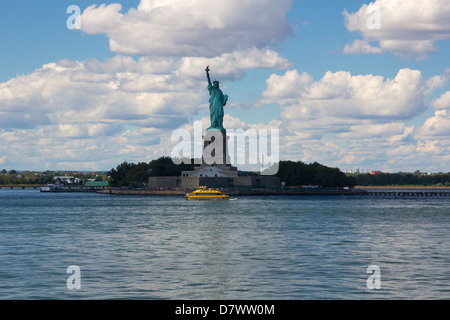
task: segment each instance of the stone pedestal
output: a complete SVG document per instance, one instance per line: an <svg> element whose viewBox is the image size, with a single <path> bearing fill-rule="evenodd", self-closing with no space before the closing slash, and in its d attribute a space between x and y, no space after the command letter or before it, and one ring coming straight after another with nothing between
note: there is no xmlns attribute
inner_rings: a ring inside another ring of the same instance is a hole
<svg viewBox="0 0 450 320"><path fill-rule="evenodd" d="M227 137L226 130L221 130L214 129L206 131L203 136L203 149L202 164L199 166L194 168L194 171L186 171L182 172L182 176L187 182L188 178L214 178L217 180L238 177L238 171L236 167L231 166L229 156L227 150Z"/></svg>
<svg viewBox="0 0 450 320"><path fill-rule="evenodd" d="M273 177L252 177L247 173L238 171L237 168L232 166L228 152L227 143L228 145L226 130L207 130L203 136L203 149L202 164L194 168L194 171L183 171L180 180L176 180L177 186L184 188L197 188L201 186L230 188L238 187L245 188L272 187L280 187L280 182L279 178Z"/></svg>
<svg viewBox="0 0 450 320"><path fill-rule="evenodd" d="M208 165L209 166L226 165L230 165L230 159L228 155L227 148L227 137L226 130L221 130L214 129L206 131L203 137L203 147L202 166Z"/></svg>

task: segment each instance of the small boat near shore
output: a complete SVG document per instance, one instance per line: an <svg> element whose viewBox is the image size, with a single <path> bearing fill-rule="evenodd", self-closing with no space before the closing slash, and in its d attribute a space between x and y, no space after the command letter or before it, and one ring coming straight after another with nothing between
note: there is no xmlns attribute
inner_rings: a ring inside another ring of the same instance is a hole
<svg viewBox="0 0 450 320"><path fill-rule="evenodd" d="M52 192L53 190L52 191L52 186L47 185L45 186L44 186L40 188L40 192Z"/></svg>
<svg viewBox="0 0 450 320"><path fill-rule="evenodd" d="M62 185L56 184L46 184L46 185L40 188L40 192L55 192L62 189L63 187Z"/></svg>
<svg viewBox="0 0 450 320"><path fill-rule="evenodd" d="M192 192L185 195L185 199L188 200L228 200L229 196L224 194L217 190L213 189L209 189L206 187L201 187L197 190Z"/></svg>

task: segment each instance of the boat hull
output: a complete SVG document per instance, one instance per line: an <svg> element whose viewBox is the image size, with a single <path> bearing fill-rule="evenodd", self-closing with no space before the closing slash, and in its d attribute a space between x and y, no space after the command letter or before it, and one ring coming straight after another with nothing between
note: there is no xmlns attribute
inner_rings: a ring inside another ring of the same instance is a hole
<svg viewBox="0 0 450 320"><path fill-rule="evenodd" d="M228 196L218 197L211 197L193 196L185 196L186 201L187 200L196 201L216 201L225 200L229 200L229 198Z"/></svg>

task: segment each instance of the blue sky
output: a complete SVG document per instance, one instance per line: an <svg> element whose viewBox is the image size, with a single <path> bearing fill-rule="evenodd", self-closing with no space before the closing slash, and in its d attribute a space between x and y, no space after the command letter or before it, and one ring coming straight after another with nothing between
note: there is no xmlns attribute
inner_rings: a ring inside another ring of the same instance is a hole
<svg viewBox="0 0 450 320"><path fill-rule="evenodd" d="M450 86L448 81L450 48L450 4L448 0L418 1L414 0L340 1L260 0L219 2L200 0L180 0L104 1L100 2L48 0L44 1L19 0L0 2L0 168L21 170L108 170L122 162L150 161L160 156L169 155L172 147L171 133L178 128L192 128L193 120L208 120L204 67L210 64L212 76L221 80L222 89L230 96L225 123L226 128L275 128L280 130L280 159L314 161L346 171L362 170L448 172L450 164ZM66 25L69 15L65 12L71 4L81 8L81 30L69 30ZM374 28L368 28L368 20L379 24Z"/></svg>

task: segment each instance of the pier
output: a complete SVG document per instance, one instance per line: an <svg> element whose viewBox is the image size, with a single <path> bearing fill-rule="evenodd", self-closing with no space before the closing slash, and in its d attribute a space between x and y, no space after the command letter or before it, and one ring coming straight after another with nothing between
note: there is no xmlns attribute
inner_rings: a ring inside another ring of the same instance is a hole
<svg viewBox="0 0 450 320"><path fill-rule="evenodd" d="M55 189L50 192L54 192L65 193L76 192L96 192L101 189L96 188L78 187L64 187L66 188ZM38 190L42 187L44 186L40 185L38 186L0 186L0 190Z"/></svg>
<svg viewBox="0 0 450 320"><path fill-rule="evenodd" d="M41 187L39 186L35 186L31 185L33 186L0 186L0 189L38 189Z"/></svg>
<svg viewBox="0 0 450 320"><path fill-rule="evenodd" d="M398 197L441 197L450 196L450 191L369 191L368 194L370 196L377 196Z"/></svg>

